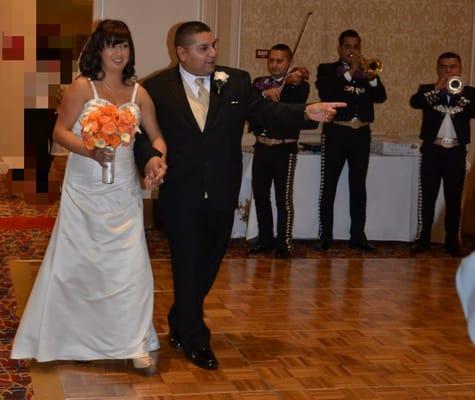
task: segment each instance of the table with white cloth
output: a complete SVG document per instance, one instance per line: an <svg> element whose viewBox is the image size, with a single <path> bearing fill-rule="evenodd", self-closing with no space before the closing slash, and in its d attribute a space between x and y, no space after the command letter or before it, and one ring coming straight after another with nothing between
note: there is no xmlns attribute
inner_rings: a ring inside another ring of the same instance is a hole
<svg viewBox="0 0 475 400"><path fill-rule="evenodd" d="M370 154L367 178L367 214L365 231L369 240L396 241L413 241L417 234L418 200L419 156L389 156ZM302 152L298 154L294 183L294 217L293 238L298 239L314 239L318 237L319 227L318 221L320 184L320 153ZM236 210L232 235L234 238L243 237L250 239L258 236L257 220L254 200L252 194L252 151L243 151L243 176L238 208ZM333 233L334 239L349 239L350 222L349 203L348 166L345 164L337 189L334 207L334 224ZM434 242L443 242L444 238L443 220L444 216L444 203L441 189L437 200L432 237ZM274 229L276 226L276 212L273 186L271 196L274 217Z"/></svg>

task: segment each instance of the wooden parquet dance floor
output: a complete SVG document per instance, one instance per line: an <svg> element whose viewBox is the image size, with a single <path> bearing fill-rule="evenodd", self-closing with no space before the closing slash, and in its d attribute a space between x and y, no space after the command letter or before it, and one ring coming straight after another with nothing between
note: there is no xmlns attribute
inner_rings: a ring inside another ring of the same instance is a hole
<svg viewBox="0 0 475 400"><path fill-rule="evenodd" d="M350 400L475 399L475 350L466 333L466 325L454 287L454 277L459 260L451 258L429 259L339 259L300 259L284 260L262 259L226 259L206 305L207 322L213 333L212 345L220 363L218 371L206 371L195 367L185 360L183 354L170 347L167 341L166 313L172 301L172 284L169 260L156 260L153 264L155 287L155 324L161 340L158 375L148 378L137 375L125 361L82 363L67 362L31 365L35 399L114 400L134 399L139 400ZM34 263L10 268L36 268Z"/></svg>

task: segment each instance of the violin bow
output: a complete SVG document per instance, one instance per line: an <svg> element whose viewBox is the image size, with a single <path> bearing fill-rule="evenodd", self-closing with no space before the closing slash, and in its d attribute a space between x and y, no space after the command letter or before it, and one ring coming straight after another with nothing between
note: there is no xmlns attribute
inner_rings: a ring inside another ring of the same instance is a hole
<svg viewBox="0 0 475 400"><path fill-rule="evenodd" d="M313 12L308 12L305 19L304 23L300 31L298 36L297 41L292 52L292 58L290 62L289 67L286 72L279 88L280 91L282 91L285 84L286 80L288 77L298 49L300 45L301 41L313 14Z"/></svg>

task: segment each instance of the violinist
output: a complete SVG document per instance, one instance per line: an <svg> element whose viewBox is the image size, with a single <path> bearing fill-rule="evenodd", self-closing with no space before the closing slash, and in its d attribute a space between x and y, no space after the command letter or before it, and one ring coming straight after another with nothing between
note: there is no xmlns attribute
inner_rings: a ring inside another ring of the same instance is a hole
<svg viewBox="0 0 475 400"><path fill-rule="evenodd" d="M257 125L251 125L250 129L256 137L255 148L252 171L252 184L256 207L259 233L257 242L249 248L249 253L252 254L275 249L275 258L287 258L291 255L292 247L293 213L293 184L298 150L297 143L300 130L296 128L287 128L267 130ZM271 48L267 61L267 65L270 75L256 78L253 83L254 89L269 101L291 103L306 103L309 94L308 74L305 68L295 68L288 72L292 58L292 50L285 44L276 44ZM274 183L277 212L277 238L274 238L273 216L270 199L271 184Z"/></svg>

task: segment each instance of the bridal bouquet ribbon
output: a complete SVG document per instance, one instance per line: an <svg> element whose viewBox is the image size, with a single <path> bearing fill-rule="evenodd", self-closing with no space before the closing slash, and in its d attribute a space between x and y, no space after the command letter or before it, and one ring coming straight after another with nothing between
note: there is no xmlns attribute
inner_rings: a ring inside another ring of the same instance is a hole
<svg viewBox="0 0 475 400"><path fill-rule="evenodd" d="M104 149L111 154L115 154L115 150L119 145L128 146L133 136L138 129L136 116L127 108L121 108L111 104L96 107L92 109L84 115L80 122L82 127L81 133L84 146L89 150L93 150L95 148ZM114 160L110 162L104 162L102 179L103 183L114 183Z"/></svg>

